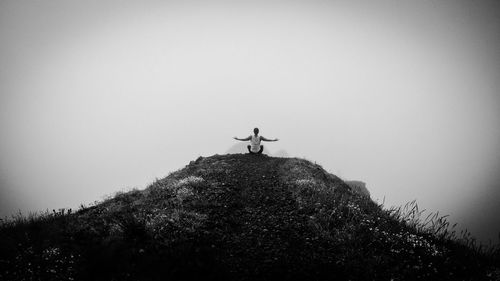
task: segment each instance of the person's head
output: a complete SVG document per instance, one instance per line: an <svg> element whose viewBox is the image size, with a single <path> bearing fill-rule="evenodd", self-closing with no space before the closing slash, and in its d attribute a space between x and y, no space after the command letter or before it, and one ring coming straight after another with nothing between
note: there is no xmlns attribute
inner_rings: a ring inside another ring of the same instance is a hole
<svg viewBox="0 0 500 281"><path fill-rule="evenodd" d="M258 128L254 128L254 130L253 130L255 135L258 135L259 131L259 129Z"/></svg>

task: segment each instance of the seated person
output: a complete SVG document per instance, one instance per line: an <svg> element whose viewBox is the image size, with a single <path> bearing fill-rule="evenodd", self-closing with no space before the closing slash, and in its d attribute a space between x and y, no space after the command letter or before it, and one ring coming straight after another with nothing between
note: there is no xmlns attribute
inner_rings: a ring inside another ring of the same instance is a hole
<svg viewBox="0 0 500 281"><path fill-rule="evenodd" d="M250 140L251 144L247 146L248 150L250 154L262 154L264 146L259 144L262 141L270 141L268 142L274 141L278 141L278 139L271 140L259 135L259 130L258 128L254 128L254 135L251 135L246 138L242 139L235 137L233 138L240 141L246 141Z"/></svg>

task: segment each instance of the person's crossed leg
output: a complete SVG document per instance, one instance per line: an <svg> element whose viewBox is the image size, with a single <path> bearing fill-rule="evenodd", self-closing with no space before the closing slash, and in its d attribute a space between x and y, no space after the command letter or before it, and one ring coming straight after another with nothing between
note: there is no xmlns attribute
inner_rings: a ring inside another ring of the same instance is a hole
<svg viewBox="0 0 500 281"><path fill-rule="evenodd" d="M247 148L250 154L262 154L264 147L263 145L260 145L260 150L257 152L253 152L251 149L251 145L248 145Z"/></svg>

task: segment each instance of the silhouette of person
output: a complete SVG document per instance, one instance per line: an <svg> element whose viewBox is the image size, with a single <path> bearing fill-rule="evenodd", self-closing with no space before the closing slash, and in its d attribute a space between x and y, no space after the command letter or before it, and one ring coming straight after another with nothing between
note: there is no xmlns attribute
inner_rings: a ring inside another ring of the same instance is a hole
<svg viewBox="0 0 500 281"><path fill-rule="evenodd" d="M254 128L254 135L251 135L246 138L241 139L236 137L234 137L235 140L244 141L250 141L250 145L247 146L248 150L250 154L262 154L264 147L263 145L260 145L261 141L267 141L269 142L278 141L278 139L275 139L271 140L259 135L259 130L258 128Z"/></svg>

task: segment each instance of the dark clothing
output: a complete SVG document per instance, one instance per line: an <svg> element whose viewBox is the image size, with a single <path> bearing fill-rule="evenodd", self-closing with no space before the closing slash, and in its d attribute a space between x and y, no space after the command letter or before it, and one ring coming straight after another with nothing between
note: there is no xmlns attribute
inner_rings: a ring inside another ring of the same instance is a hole
<svg viewBox="0 0 500 281"><path fill-rule="evenodd" d="M253 152L251 151L251 147L249 144L247 147L250 154L262 154L264 146L262 145L260 145L260 150L257 152Z"/></svg>

